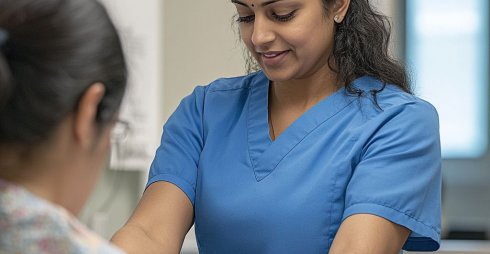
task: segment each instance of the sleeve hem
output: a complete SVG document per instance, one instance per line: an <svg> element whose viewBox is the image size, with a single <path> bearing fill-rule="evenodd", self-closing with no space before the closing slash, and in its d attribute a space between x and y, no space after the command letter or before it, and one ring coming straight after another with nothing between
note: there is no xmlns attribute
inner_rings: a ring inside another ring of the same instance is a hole
<svg viewBox="0 0 490 254"><path fill-rule="evenodd" d="M410 251L435 251L439 249L440 245L440 233L434 228L423 223L404 213L392 208L378 204L366 203L362 203L358 204L352 205L344 211L343 220L352 215L357 214L371 214L382 217L392 222L410 229L412 232L403 247L403 250Z"/></svg>
<svg viewBox="0 0 490 254"><path fill-rule="evenodd" d="M168 174L159 174L161 175L156 175L150 178L145 188L145 190L153 183L162 181L171 183L175 185L184 192L191 202L194 207L195 195L195 189L193 186L183 179L174 175Z"/></svg>

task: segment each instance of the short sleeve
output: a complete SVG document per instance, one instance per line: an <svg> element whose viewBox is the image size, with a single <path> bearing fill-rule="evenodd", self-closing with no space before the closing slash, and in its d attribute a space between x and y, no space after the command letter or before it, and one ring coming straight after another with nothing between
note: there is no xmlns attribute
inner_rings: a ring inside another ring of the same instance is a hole
<svg viewBox="0 0 490 254"><path fill-rule="evenodd" d="M354 214L364 213L377 215L407 228L412 232L402 249L409 251L436 251L439 247L440 236L441 190L441 157L438 116L436 110L427 102L419 100L403 105L395 106L384 111L372 119L369 124L372 129L361 153L359 162L355 168L351 179L346 190L346 207L344 212L343 219Z"/></svg>
<svg viewBox="0 0 490 254"><path fill-rule="evenodd" d="M155 157L151 165L147 187L156 182L163 181L169 182L180 188L194 205L198 164L203 145L203 135L202 118L204 103L205 91L205 87L197 87L192 94L183 99L178 107L168 120L164 126L160 145L156 152Z"/></svg>

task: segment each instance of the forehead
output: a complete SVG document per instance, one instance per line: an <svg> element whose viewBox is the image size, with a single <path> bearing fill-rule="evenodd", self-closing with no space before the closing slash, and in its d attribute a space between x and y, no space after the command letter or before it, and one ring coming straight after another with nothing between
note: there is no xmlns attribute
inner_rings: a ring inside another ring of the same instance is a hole
<svg viewBox="0 0 490 254"><path fill-rule="evenodd" d="M230 0L231 2L232 3L248 7L257 7L261 6L263 7L274 3L285 2L297 2L301 3L318 2L332 2L329 0Z"/></svg>
<svg viewBox="0 0 490 254"><path fill-rule="evenodd" d="M231 0L231 2L237 4L247 6L266 6L277 2L288 1L286 0Z"/></svg>

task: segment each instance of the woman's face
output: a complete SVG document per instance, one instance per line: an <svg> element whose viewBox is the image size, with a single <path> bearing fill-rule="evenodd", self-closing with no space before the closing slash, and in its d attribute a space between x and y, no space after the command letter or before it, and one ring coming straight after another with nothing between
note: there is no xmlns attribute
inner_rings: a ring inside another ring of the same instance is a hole
<svg viewBox="0 0 490 254"><path fill-rule="evenodd" d="M238 14L238 19L241 37L248 49L258 62L270 80L277 81L306 78L319 71L329 71L328 58L333 48L334 26L333 14L326 14L322 0L277 0L273 1L263 0L232 0L236 7Z"/></svg>

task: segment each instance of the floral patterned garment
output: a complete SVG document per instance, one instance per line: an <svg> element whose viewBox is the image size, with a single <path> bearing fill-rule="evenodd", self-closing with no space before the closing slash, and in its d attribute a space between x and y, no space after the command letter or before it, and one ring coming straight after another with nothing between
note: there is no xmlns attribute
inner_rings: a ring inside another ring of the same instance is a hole
<svg viewBox="0 0 490 254"><path fill-rule="evenodd" d="M123 252L100 237L90 231L65 209L49 202L36 196L24 188L0 179L0 254L67 254L90 253L121 254Z"/></svg>

